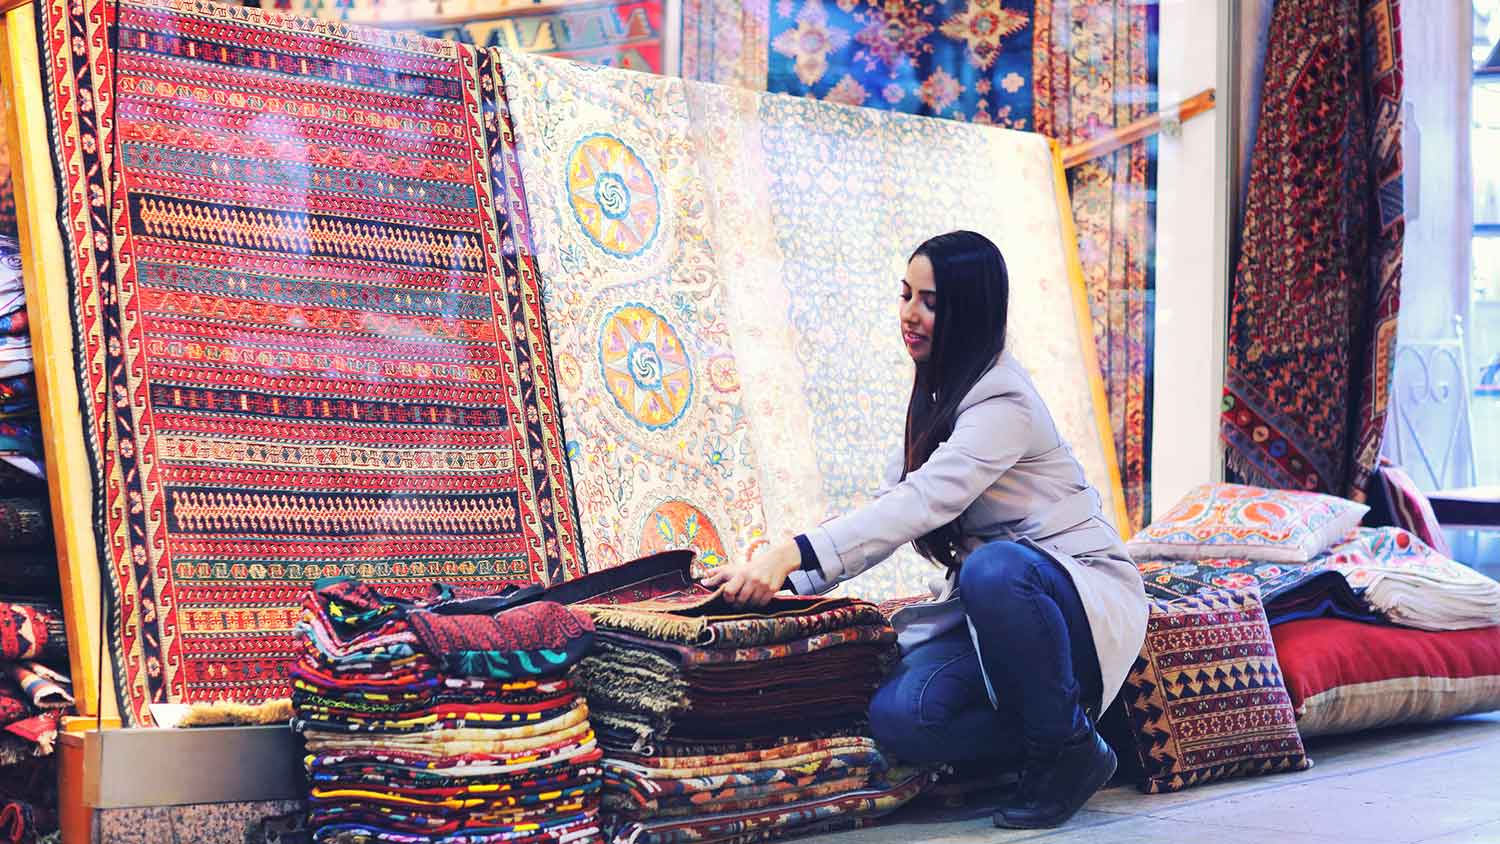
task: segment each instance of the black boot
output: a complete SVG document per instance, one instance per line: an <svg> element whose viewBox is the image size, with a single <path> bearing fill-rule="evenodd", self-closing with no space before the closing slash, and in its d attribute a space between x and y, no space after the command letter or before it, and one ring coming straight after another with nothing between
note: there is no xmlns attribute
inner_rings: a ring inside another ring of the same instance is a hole
<svg viewBox="0 0 1500 844"><path fill-rule="evenodd" d="M996 827L1017 829L1052 828L1065 823L1086 803L1089 798L1109 781L1117 766L1116 755L1091 725L1087 732L1057 748L1029 753L1015 798L1001 805L992 816Z"/></svg>

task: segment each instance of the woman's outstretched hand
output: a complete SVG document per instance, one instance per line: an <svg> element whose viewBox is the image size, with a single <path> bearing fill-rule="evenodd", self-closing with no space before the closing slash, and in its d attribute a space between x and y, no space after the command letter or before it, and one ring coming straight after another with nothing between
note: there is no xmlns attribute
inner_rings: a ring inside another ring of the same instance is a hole
<svg viewBox="0 0 1500 844"><path fill-rule="evenodd" d="M708 589L723 586L723 597L732 604L739 606L760 607L766 605L782 587L788 575L800 567L800 552L795 542L788 540L768 547L749 561L719 568L707 575L702 582Z"/></svg>

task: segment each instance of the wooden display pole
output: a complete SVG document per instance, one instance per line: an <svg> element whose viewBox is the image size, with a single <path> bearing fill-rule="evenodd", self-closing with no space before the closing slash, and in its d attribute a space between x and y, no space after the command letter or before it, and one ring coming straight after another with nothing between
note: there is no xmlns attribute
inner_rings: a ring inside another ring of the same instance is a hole
<svg viewBox="0 0 1500 844"><path fill-rule="evenodd" d="M1124 495L1112 422L1109 416L1107 394L1094 333L1086 281L1078 248L1078 239L1064 163L1065 149L1055 140L1049 140L1053 157L1055 194L1062 231L1063 246L1083 357L1089 376L1089 388L1095 413L1095 421L1103 447L1108 475L1108 489L1102 491L1108 500L1103 503L1105 511L1112 514L1117 530L1126 531L1129 524L1129 514Z"/></svg>
<svg viewBox="0 0 1500 844"><path fill-rule="evenodd" d="M1065 147L1062 152L1063 167L1069 169L1115 151L1159 132L1168 124L1185 122L1214 108L1216 101L1216 89L1208 88L1172 107L1081 143Z"/></svg>

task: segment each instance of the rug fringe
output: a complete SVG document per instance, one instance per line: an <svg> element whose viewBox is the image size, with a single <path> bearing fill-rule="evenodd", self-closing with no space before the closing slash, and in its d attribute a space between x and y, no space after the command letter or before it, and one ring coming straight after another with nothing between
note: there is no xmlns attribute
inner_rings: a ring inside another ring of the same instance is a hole
<svg viewBox="0 0 1500 844"><path fill-rule="evenodd" d="M604 606L576 605L581 609L589 613L597 626L639 634L650 638L692 645L707 645L712 636L706 619L670 615L658 612L641 612L618 607Z"/></svg>

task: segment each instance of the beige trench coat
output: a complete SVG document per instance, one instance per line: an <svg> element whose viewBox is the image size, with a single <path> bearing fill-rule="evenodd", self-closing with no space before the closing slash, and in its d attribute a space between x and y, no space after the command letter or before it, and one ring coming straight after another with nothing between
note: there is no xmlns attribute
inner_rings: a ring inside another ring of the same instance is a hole
<svg viewBox="0 0 1500 844"><path fill-rule="evenodd" d="M1090 623L1104 692L1096 713L1104 710L1117 694L1144 641L1148 610L1142 580L1117 532L1103 519L1100 494L1091 486L1023 367L1006 351L962 400L953 433L923 466L900 481L900 455L887 470L887 485L878 497L863 507L827 522L807 534L822 570L793 572L790 580L798 593L819 594L885 560L901 546L956 518L968 551L994 539L1030 543L1062 566L1075 584ZM904 652L966 622L957 590L957 576L934 577L931 600L904 607L893 619Z"/></svg>

